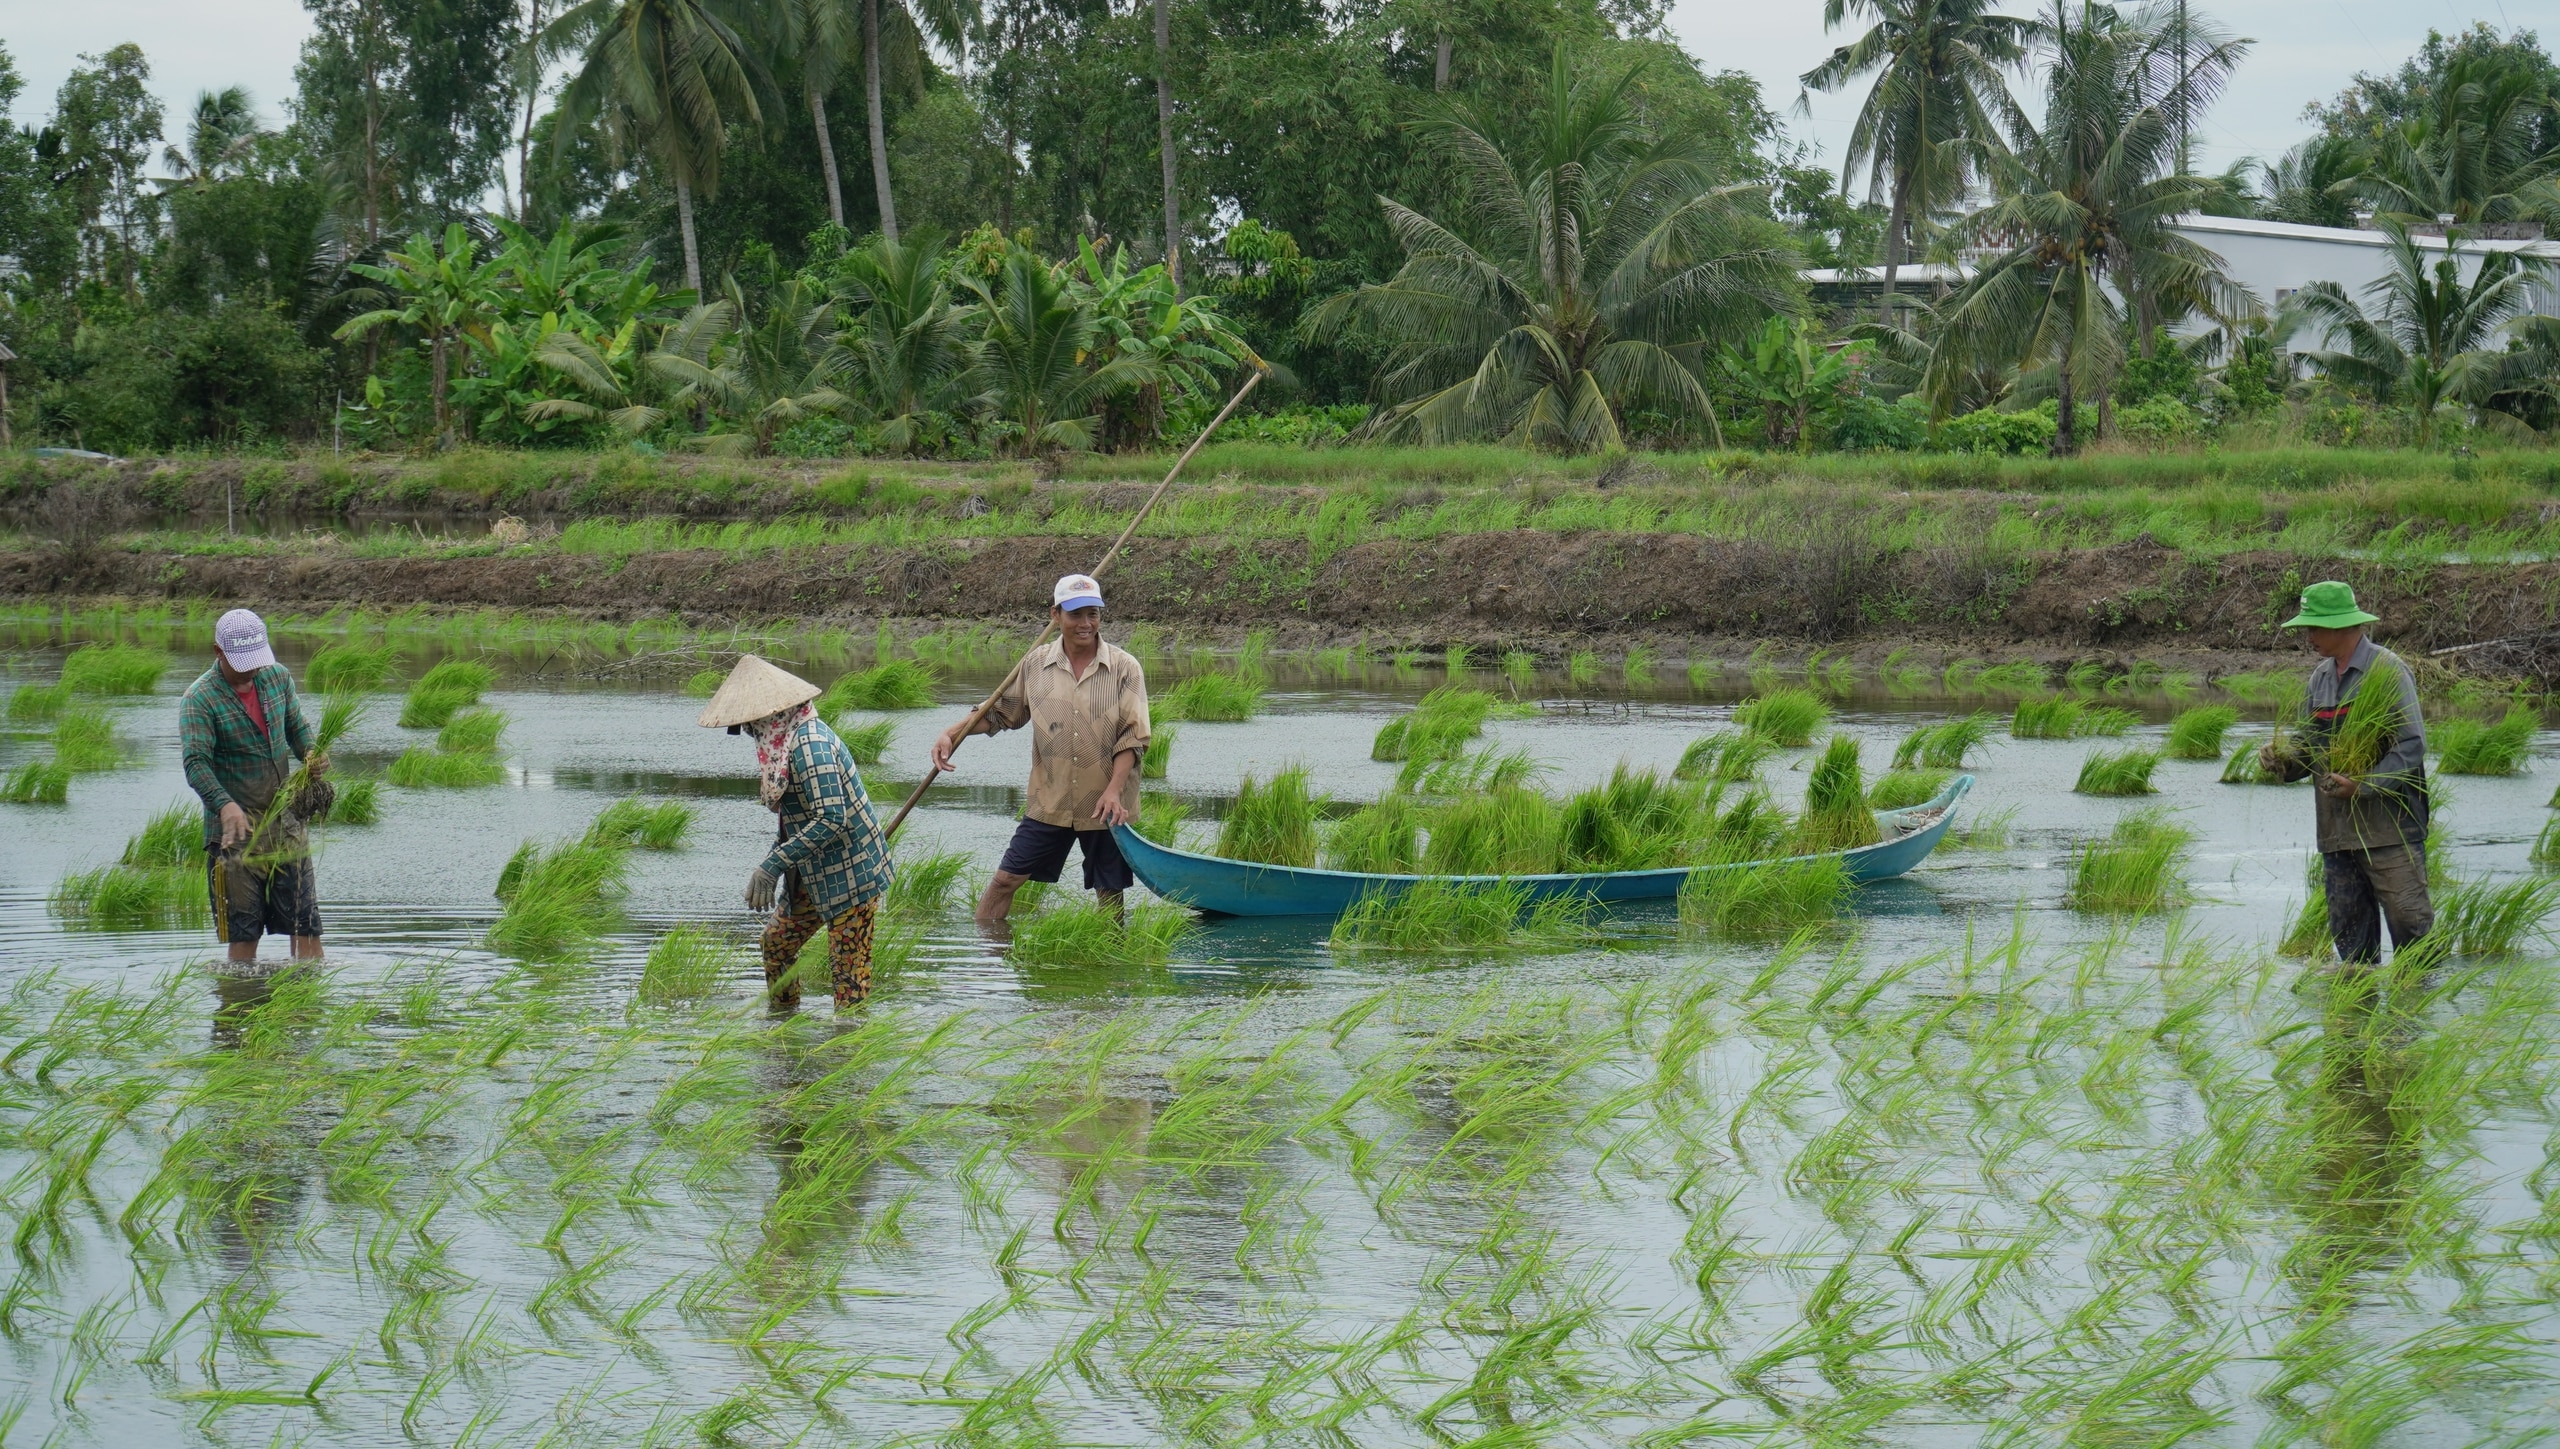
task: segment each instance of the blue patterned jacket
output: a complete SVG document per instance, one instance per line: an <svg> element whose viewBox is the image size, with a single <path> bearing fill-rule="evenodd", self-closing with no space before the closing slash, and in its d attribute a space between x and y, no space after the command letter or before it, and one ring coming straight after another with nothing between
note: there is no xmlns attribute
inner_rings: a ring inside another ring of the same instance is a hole
<svg viewBox="0 0 2560 1449"><path fill-rule="evenodd" d="M875 817L853 758L833 728L813 715L796 726L790 740L791 783L779 812L779 838L763 867L777 877L795 873L821 918L832 920L857 907L880 901L893 876L887 841Z"/></svg>

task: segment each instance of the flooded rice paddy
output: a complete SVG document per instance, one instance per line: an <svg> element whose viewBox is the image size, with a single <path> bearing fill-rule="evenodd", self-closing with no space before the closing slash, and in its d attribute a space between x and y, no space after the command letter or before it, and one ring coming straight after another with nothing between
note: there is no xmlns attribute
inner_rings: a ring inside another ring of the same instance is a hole
<svg viewBox="0 0 2560 1449"><path fill-rule="evenodd" d="M1162 968L1030 967L950 911L896 921L871 1005L774 1015L743 952L695 999L640 991L644 958L681 924L750 939L739 893L771 830L744 742L694 727L688 661L533 647L495 652L505 780L483 789L382 789L380 823L321 834L326 966L265 977L215 969L208 931L69 929L47 897L180 798L175 700L203 651L183 630L157 694L111 702L131 762L74 778L68 806L0 805L0 1438L27 1443L596 1444L2530 1444L2560 1421L2560 1215L2551 950L2452 964L2377 1001L2274 951L2304 895L2308 791L2218 784L2218 764L2164 761L2149 800L2072 794L2088 753L2158 739L2178 701L2155 690L2108 700L2143 716L2122 740L1991 740L1966 814L2008 813L2006 843L1941 851L1910 878L1867 889L1838 928L1780 942L1684 933L1670 908L1621 910L1583 950L1418 957L1333 951L1319 922L1209 921ZM1165 787L1214 817L1241 778L1300 761L1337 801L1366 801L1395 780L1369 741L1444 672L1273 658L1260 716L1180 726ZM623 922L588 960L527 964L487 950L498 873L523 841L565 839L627 794L696 807L681 849L637 852ZM1666 770L1754 687L1739 669L1645 688L1532 675L1488 733L1578 789L1624 762ZM2192 829L2188 907L2170 916L2090 917L2064 905L2072 849L2155 804ZM966 851L974 891L1009 834L1029 756L1020 735L972 742L901 838L902 853ZM2544 762L2519 777L2454 779L2446 819L2457 875L2522 877L2553 783ZM1839 676L1834 716L1877 769L1913 725L2011 702L1881 683ZM949 671L934 709L899 713L872 794L901 799L936 732L1002 671L992 650ZM395 683L337 752L346 773L375 773L431 732L399 729ZM65 633L19 631L11 681L51 681ZM1792 804L1814 750L1795 749L1762 770ZM43 752L31 725L0 743L0 772ZM1163 653L1159 689L1203 661ZM419 642L403 680L444 652Z"/></svg>

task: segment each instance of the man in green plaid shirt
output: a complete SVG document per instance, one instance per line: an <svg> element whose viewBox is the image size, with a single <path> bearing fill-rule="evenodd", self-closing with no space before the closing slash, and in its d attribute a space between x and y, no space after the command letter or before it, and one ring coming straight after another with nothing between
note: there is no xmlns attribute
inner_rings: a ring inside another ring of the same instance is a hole
<svg viewBox="0 0 2560 1449"><path fill-rule="evenodd" d="M290 674L276 661L262 620L251 611L235 608L216 622L216 663L188 687L180 706L181 755L186 780L204 804L209 889L218 936L234 963L254 962L261 937L270 933L290 935L294 958L309 959L321 955L321 925L305 824L288 812L271 808L298 761L309 755L313 737ZM315 778L327 770L325 755L310 760Z"/></svg>

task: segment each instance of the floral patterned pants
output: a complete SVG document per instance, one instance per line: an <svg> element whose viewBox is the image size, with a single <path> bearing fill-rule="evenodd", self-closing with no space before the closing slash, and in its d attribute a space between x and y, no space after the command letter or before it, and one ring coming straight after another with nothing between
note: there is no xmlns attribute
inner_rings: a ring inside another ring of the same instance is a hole
<svg viewBox="0 0 2560 1449"><path fill-rule="evenodd" d="M776 913L762 937L762 958L770 999L777 1006L795 1006L801 989L792 972L802 948L823 926L828 934L828 954L835 1004L842 1009L866 1000L871 986L870 964L876 903L860 904L829 922L822 919L795 875L788 880L783 908Z"/></svg>

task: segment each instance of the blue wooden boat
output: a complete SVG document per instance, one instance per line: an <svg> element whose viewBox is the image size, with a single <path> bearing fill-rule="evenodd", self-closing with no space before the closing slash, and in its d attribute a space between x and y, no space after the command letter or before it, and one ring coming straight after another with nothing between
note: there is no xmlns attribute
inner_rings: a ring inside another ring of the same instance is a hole
<svg viewBox="0 0 2560 1449"><path fill-rule="evenodd" d="M1429 877L1276 866L1227 859L1156 844L1123 825L1114 828L1116 840L1139 880L1164 899L1210 913L1235 916L1337 916L1367 893L1399 891ZM1974 776L1958 775L1933 800L1905 809L1877 812L1884 838L1879 843L1837 853L1860 883L1896 878L1912 870L1941 842L1955 818L1957 802L1974 786ZM1672 898L1698 867L1684 867L1605 873L1438 877L1446 881L1487 885L1504 879L1528 889L1533 900L1569 894L1607 902Z"/></svg>

